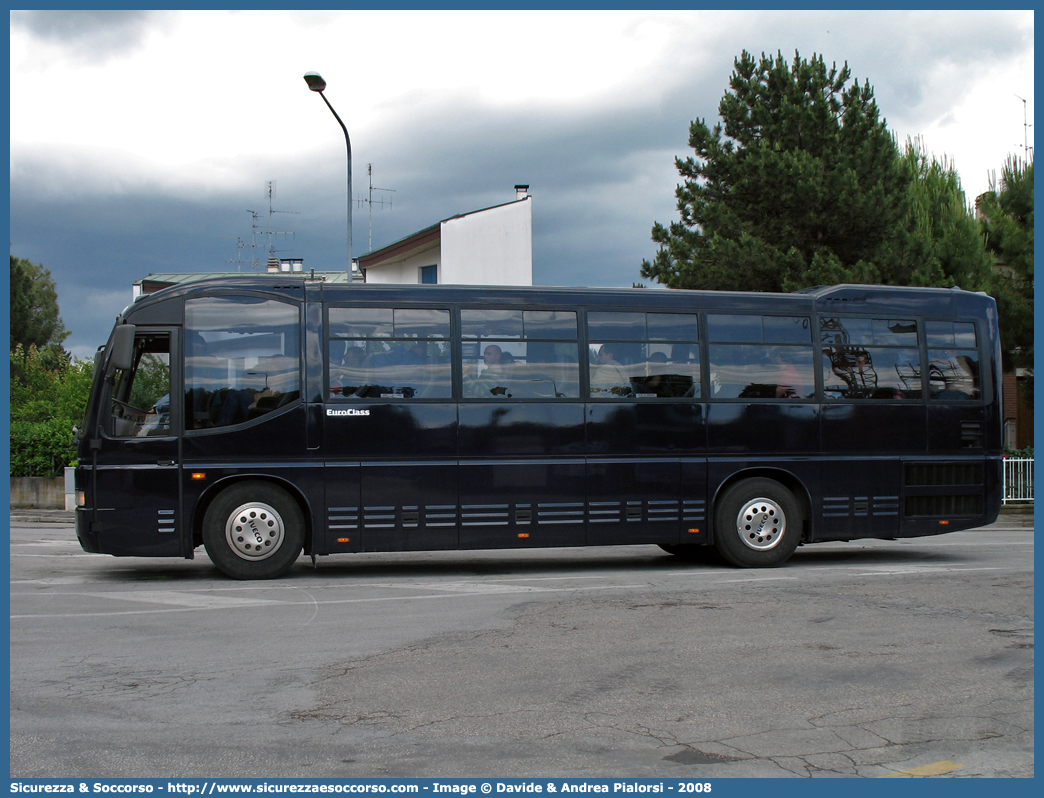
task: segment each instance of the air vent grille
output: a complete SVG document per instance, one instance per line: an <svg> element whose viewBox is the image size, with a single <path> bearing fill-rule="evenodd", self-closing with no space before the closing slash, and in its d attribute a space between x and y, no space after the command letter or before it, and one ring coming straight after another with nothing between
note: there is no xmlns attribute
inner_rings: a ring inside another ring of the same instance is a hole
<svg viewBox="0 0 1044 798"><path fill-rule="evenodd" d="M934 517L969 516L980 515L983 511L983 500L981 495L937 495L935 496L912 496L906 498L905 516L910 517Z"/></svg>
<svg viewBox="0 0 1044 798"><path fill-rule="evenodd" d="M907 463L905 469L905 482L908 487L953 486L963 486L982 485L984 481L984 469L982 463Z"/></svg>

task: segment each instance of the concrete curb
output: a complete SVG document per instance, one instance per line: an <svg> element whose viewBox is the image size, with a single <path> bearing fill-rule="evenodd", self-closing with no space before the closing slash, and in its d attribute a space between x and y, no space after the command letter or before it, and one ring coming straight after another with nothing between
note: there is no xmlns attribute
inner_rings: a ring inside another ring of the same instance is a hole
<svg viewBox="0 0 1044 798"><path fill-rule="evenodd" d="M1030 502L1025 504L1007 505L1002 506L1001 511L1001 515L1016 514L1033 514L1034 510L1034 504Z"/></svg>
<svg viewBox="0 0 1044 798"><path fill-rule="evenodd" d="M32 508L10 508L10 521L24 523L52 523L73 525L75 521L75 511L69 511L56 509Z"/></svg>

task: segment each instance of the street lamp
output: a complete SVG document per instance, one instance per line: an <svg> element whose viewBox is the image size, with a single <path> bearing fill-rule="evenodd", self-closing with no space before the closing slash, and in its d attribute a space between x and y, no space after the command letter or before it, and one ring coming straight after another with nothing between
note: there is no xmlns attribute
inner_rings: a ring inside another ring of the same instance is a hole
<svg viewBox="0 0 1044 798"><path fill-rule="evenodd" d="M303 76L310 90L319 94L339 124L344 134L347 151L347 261L349 282L354 282L354 273L352 267L352 166L351 145L348 132L343 122L323 93L326 83L317 72L308 72Z"/></svg>

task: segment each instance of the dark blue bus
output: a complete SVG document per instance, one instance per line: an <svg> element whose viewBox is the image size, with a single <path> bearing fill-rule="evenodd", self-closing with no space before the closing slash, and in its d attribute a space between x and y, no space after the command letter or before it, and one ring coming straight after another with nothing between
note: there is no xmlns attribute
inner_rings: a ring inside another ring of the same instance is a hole
<svg viewBox="0 0 1044 798"><path fill-rule="evenodd" d="M667 290L336 285L301 277L255 275L198 281L141 297L125 310L97 359L92 394L79 437L77 535L84 550L120 556L192 557L201 544L219 570L234 578L272 578L285 574L299 557L356 552L652 544L685 558L712 547L729 563L743 567L779 566L804 542L927 536L995 521L1001 504L1000 349L995 301L963 290L844 285L784 295Z"/></svg>

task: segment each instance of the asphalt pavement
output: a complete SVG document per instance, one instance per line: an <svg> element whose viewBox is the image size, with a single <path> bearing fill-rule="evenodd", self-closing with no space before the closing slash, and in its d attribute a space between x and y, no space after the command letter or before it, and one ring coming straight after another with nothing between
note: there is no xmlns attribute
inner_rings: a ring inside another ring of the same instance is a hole
<svg viewBox="0 0 1044 798"><path fill-rule="evenodd" d="M85 555L76 542L69 512L11 512L11 777L514 777L878 777L931 773L933 778L1033 776L1033 516L1007 513L990 527L919 539L803 546L784 568L754 571L680 561L651 546L552 550L367 554L321 558L315 571L305 557L282 579L259 583L227 581L199 551L194 561Z"/></svg>

